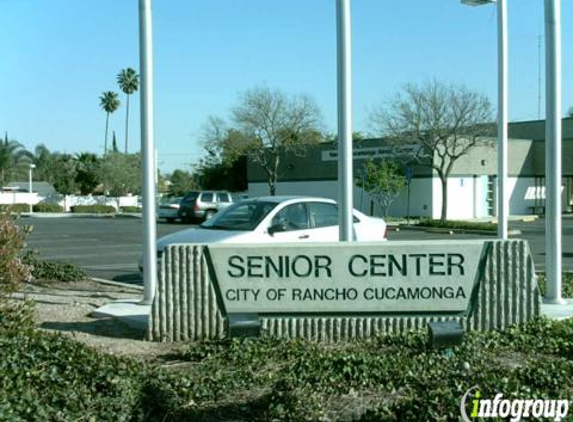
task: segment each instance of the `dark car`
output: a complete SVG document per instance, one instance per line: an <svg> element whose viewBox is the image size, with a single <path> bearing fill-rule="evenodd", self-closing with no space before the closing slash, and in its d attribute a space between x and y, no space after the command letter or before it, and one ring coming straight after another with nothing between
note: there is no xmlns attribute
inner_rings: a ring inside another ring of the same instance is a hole
<svg viewBox="0 0 573 422"><path fill-rule="evenodd" d="M218 211L227 207L233 203L233 197L229 192L223 191L189 191L183 198L180 203L178 214L181 219L185 222L201 221L210 219Z"/></svg>

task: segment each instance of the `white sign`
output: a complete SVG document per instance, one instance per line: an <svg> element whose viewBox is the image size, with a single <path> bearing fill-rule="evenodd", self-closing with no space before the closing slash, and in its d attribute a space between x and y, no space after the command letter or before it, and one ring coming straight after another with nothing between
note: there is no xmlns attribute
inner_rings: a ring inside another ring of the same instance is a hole
<svg viewBox="0 0 573 422"><path fill-rule="evenodd" d="M471 297L480 277L480 265L484 256L484 241L460 241L456 242L405 242L289 244L279 245L243 245L221 244L208 246L208 255L216 278L215 282L227 313L462 313L468 311Z"/></svg>
<svg viewBox="0 0 573 422"><path fill-rule="evenodd" d="M374 147L364 148L353 148L353 158L354 160L374 158L394 158L401 155L415 155L419 154L421 147L416 144L408 144L410 145ZM326 150L321 152L321 157L322 161L334 161L338 160L338 150L332 149L334 150Z"/></svg>

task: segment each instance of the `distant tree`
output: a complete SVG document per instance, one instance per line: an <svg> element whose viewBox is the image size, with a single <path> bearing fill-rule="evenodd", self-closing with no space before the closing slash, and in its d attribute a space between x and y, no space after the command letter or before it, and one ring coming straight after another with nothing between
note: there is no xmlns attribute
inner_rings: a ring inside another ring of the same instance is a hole
<svg viewBox="0 0 573 422"><path fill-rule="evenodd" d="M368 138L364 134L364 133L360 131L353 131L352 133L352 137L353 143L359 143L364 140ZM334 142L334 143L338 142L338 135L335 133L328 132L330 133L325 134L324 137L324 141L327 142Z"/></svg>
<svg viewBox="0 0 573 422"><path fill-rule="evenodd" d="M225 190L233 192L243 192L248 189L247 172L247 157L244 155L231 162L220 161L222 162L202 160L197 167L197 172L199 176L199 182L202 189L219 190Z"/></svg>
<svg viewBox="0 0 573 422"><path fill-rule="evenodd" d="M139 154L127 154L111 152L101 160L99 172L99 176L104 186L105 191L111 195L118 198L130 194L138 194L141 190L141 158Z"/></svg>
<svg viewBox="0 0 573 422"><path fill-rule="evenodd" d="M77 193L78 189L76 182L77 170L75 157L70 154L64 154L55 154L54 161L53 184L56 191L64 196L64 209L67 209L67 198L69 195Z"/></svg>
<svg viewBox="0 0 573 422"><path fill-rule="evenodd" d="M106 125L105 134L104 151L104 155L107 154L107 143L108 135L109 119L110 115L118 109L120 105L120 101L118 98L118 94L112 91L105 91L100 97L100 105L106 113Z"/></svg>
<svg viewBox="0 0 573 422"><path fill-rule="evenodd" d="M156 189L157 189L157 193L161 195L170 194L171 190L170 181L167 176L161 173L158 168L158 179Z"/></svg>
<svg viewBox="0 0 573 422"><path fill-rule="evenodd" d="M35 149L33 156L33 162L36 166L34 173L34 179L41 181L45 181L53 184L54 178L54 173L56 169L55 159L56 159L55 155L43 144L38 144Z"/></svg>
<svg viewBox="0 0 573 422"><path fill-rule="evenodd" d="M363 188L376 202L383 212L384 217L388 217L388 211L390 206L400 193L407 183L399 165L393 161L387 160L376 160L370 159L364 164L363 173L356 180L357 185Z"/></svg>
<svg viewBox="0 0 573 422"><path fill-rule="evenodd" d="M117 144L116 135L115 131L113 131L112 144L112 151L115 152L119 152Z"/></svg>
<svg viewBox="0 0 573 422"><path fill-rule="evenodd" d="M32 154L26 150L22 144L14 140L9 140L7 132L5 135L4 140L0 140L0 187L10 180L7 179L14 177L19 177L24 173L26 168L32 161Z"/></svg>
<svg viewBox="0 0 573 422"><path fill-rule="evenodd" d="M309 145L318 143L323 137L320 131L321 115L316 103L308 96L289 97L280 91L262 87L257 87L246 92L240 97L238 105L231 112L232 127L227 127L222 119L210 118L204 136L206 147L221 154L222 161L231 162L243 155L247 155L251 160L260 165L267 175L267 180L270 195L275 195L280 161L285 152L303 155Z"/></svg>
<svg viewBox="0 0 573 422"><path fill-rule="evenodd" d="M77 155L76 158L76 173L75 182L81 194L86 195L93 193L94 189L100 184L100 174L99 169L100 165L100 161L96 155L96 154L85 152Z"/></svg>
<svg viewBox="0 0 573 422"><path fill-rule="evenodd" d="M462 86L456 86L433 80L422 85L410 84L405 86L402 93L397 94L387 105L376 110L370 116L373 127L381 135L398 146L415 144L418 148L411 148L407 154L409 159L424 165L431 165L440 178L442 189L442 199L441 220L447 219L447 182L455 161L478 145L480 137L493 136L492 113L491 104L485 95L473 92Z"/></svg>
<svg viewBox="0 0 573 422"><path fill-rule="evenodd" d="M573 107L571 107L568 109L567 116L568 117L573 118Z"/></svg>
<svg viewBox="0 0 573 422"><path fill-rule="evenodd" d="M126 95L126 110L125 145L125 154L129 153L128 152L128 137L129 115L129 103L130 95L137 91L139 86L139 76L134 69L130 68L122 69L117 76L117 81L120 88Z"/></svg>
<svg viewBox="0 0 573 422"><path fill-rule="evenodd" d="M75 157L70 154L63 154L56 154L54 158L54 164L55 166L53 176L53 184L55 189L60 193L66 195L77 193L76 177L77 173Z"/></svg>
<svg viewBox="0 0 573 422"><path fill-rule="evenodd" d="M190 172L178 169L174 170L169 179L171 183L170 192L171 196L183 196L187 191L198 188L194 176Z"/></svg>

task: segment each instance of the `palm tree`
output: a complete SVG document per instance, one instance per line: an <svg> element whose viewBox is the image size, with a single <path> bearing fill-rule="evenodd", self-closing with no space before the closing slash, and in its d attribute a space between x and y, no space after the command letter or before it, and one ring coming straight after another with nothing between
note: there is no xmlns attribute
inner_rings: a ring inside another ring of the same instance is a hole
<svg viewBox="0 0 573 422"><path fill-rule="evenodd" d="M108 130L110 112L111 113L115 112L120 106L120 101L118 98L118 94L112 91L105 91L100 97L100 105L106 113L106 126L105 133L104 156L107 152L107 148Z"/></svg>
<svg viewBox="0 0 573 422"><path fill-rule="evenodd" d="M6 182L9 176L13 178L14 172L21 172L31 161L32 154L25 149L22 144L14 140L9 141L7 133L5 134L4 140L0 140L0 187Z"/></svg>
<svg viewBox="0 0 573 422"><path fill-rule="evenodd" d="M139 76L134 69L130 68L125 69L121 70L117 77L117 81L120 88L126 95L126 119L125 142L125 153L128 154L128 135L129 113L129 96L138 90L139 82Z"/></svg>

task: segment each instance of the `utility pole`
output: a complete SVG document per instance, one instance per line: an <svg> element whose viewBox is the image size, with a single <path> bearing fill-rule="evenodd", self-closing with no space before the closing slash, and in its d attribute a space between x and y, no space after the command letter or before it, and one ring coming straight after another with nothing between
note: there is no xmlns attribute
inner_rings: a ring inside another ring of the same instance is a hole
<svg viewBox="0 0 573 422"><path fill-rule="evenodd" d="M352 126L351 77L351 33L350 0L336 0L337 12L337 79L338 85L337 89L338 115L338 150L339 154L338 163L339 207L339 240L349 242L353 241L353 177Z"/></svg>
<svg viewBox="0 0 573 422"><path fill-rule="evenodd" d="M143 257L144 297L141 304L148 305L152 303L155 291L157 273L156 230L156 192L155 177L156 179L153 128L153 68L152 45L152 19L151 0L139 0L140 63L141 83L141 145L143 165L142 208L142 215L144 234Z"/></svg>
<svg viewBox="0 0 573 422"><path fill-rule="evenodd" d="M546 261L547 289L544 303L557 304L565 304L562 295L562 272L561 193L561 179L562 175L561 160L562 131L561 108L561 31L560 0L545 0L546 81L546 160L545 164L546 182Z"/></svg>

